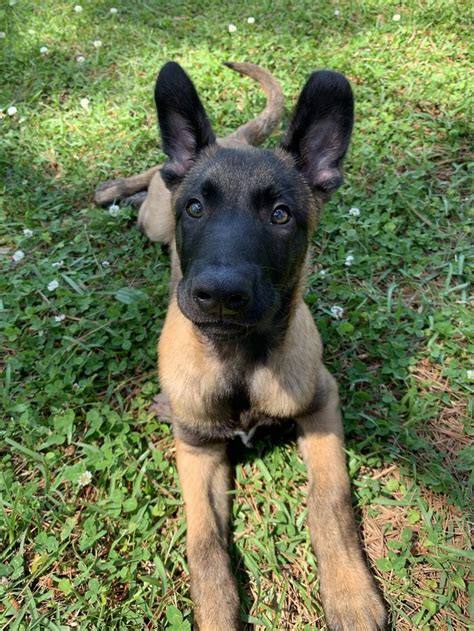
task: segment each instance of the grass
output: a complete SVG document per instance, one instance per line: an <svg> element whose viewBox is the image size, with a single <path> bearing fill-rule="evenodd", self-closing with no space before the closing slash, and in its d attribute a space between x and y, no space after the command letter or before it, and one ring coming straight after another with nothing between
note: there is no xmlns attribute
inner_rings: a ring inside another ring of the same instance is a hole
<svg viewBox="0 0 474 631"><path fill-rule="evenodd" d="M164 159L158 147L151 88L157 71L166 59L180 60L193 77L221 136L262 108L263 97L255 86L220 66L223 60L252 60L272 70L282 83L290 107L311 68L331 67L348 74L357 98L357 121L343 188L328 205L314 239L314 257L307 297L325 342L327 364L340 382L354 501L368 559L389 604L393 629L467 629L470 549L468 527L473 415L472 214L469 204L469 42L469 3L444 0L341 2L242 2L114 0L118 13L110 14L111 2L84 0L82 13L74 12L74 2L20 0L0 7L2 82L0 101L3 242L1 248L2 398L4 414L0 429L0 629L190 629L192 620L185 555L185 527L169 427L146 412L158 387L155 374L155 345L166 310L168 274L167 256L136 231L134 212L123 207L116 218L91 203L93 189L102 180L135 173ZM232 555L242 593L242 619L262 630L324 628L316 567L305 526L305 471L291 439L259 444L236 458ZM341 320L330 316L334 304L345 309ZM25 257L15 264L11 257L20 249ZM359 218L347 213L352 206L361 209Z"/></svg>

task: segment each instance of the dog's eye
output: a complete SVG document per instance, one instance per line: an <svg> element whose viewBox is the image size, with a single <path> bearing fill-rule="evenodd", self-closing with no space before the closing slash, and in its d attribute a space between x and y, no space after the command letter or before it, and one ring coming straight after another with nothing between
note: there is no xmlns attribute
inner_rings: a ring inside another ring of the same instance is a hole
<svg viewBox="0 0 474 631"><path fill-rule="evenodd" d="M278 205L273 211L271 217L271 223L280 225L285 224L290 220L291 215L288 207L284 205Z"/></svg>
<svg viewBox="0 0 474 631"><path fill-rule="evenodd" d="M186 206L186 211L191 217L195 218L199 218L202 216L203 212L203 206L199 200L195 199L190 199L192 200L189 200Z"/></svg>

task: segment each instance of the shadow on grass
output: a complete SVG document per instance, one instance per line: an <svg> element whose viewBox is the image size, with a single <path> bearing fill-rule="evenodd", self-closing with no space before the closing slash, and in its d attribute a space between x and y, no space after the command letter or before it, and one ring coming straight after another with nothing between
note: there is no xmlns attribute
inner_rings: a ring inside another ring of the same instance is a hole
<svg viewBox="0 0 474 631"><path fill-rule="evenodd" d="M444 466L443 457L420 438L418 424L410 423L409 404L403 401L407 396L418 397L417 389L410 385L411 375L406 365L384 380L383 370L386 359L382 346L401 335L403 340L398 350L415 360L426 351L426 342L406 334L407 323L392 322L389 330L381 337L379 350L372 342L351 345L340 341L329 330L325 337L331 340L327 364L340 383L343 415L346 419L347 444L350 450L376 456L383 465L395 463L428 487L447 494L452 503L463 508L462 490L455 484ZM149 29L150 45L162 51L161 59L185 57L187 69L194 78L192 56L199 46L215 51L215 65L206 73L196 67L196 82L204 88L210 114L217 99L208 77L216 72L221 57L235 58L232 38L222 17L226 12L235 16L239 36L245 37L242 21L245 9L251 14L256 7L227 1L210 7L208 2L161 2L117 3L122 36L132 43L136 29ZM113 60L104 52L98 65L86 62L83 67L78 67L73 51L57 50L41 61L41 77L31 60L38 55L37 47L33 45L23 47L19 58L9 57L7 63L24 68L22 77L15 79L13 93L24 97L31 107L42 106L56 107L63 97L87 94L90 98L106 93L116 99L121 97L124 87ZM14 213L18 213L21 205L29 209L30 214L41 208L42 220L57 218L58 213L70 220L83 204L91 200L95 184L89 174L81 180L69 173L58 179L53 166L44 167L34 146L24 141L20 158L13 146L4 148L0 161L5 172L7 193L12 196ZM302 70L298 66L298 43L309 41L313 36L315 20L320 20L321 28L315 46L335 36L333 8L324 2L266 2L259 4L257 19L258 34L264 43L261 50L249 47L247 58L258 63L261 57L270 69L287 73L292 78ZM248 463L295 439L294 427L289 425L283 432L280 426L257 439L255 448L249 450L236 441L230 448L233 462ZM354 38L377 25L378 14L387 14L387 5L383 2L368 4L353 2L342 32L344 38ZM432 3L431 10L423 12L417 25L420 30L437 22L446 23L446 10ZM88 6L81 19L90 24L109 15L110 3L101 1ZM364 352L364 361L372 372L367 372L365 382L351 383L350 365ZM241 586L251 582L234 545L233 556L239 569ZM455 122L449 134L466 134L465 121ZM291 12L293 20L291 29L287 29L279 14ZM149 68L150 112L152 107L152 85L157 68ZM224 43L210 28L217 23L228 38ZM419 154L420 161L427 157L430 149L421 147ZM103 384L94 384L95 396L100 399ZM242 84L245 99L255 88ZM436 131L443 132L442 122L435 120ZM370 76L368 81L379 86L380 79ZM140 51L131 49L135 60L140 58ZM399 278L399 270L393 266L390 273ZM56 67L67 68L66 72L55 74ZM129 376L134 375L132 366L127 368ZM402 98L399 109L408 106ZM284 63L280 71L280 59L291 60ZM144 323L152 336L150 323ZM16 214L11 221L20 221ZM125 45L124 55L130 54Z"/></svg>

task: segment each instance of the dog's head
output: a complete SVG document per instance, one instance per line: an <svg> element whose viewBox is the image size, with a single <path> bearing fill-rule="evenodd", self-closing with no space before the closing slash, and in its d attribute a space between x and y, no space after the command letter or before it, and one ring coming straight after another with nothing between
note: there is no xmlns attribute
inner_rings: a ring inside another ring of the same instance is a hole
<svg viewBox="0 0 474 631"><path fill-rule="evenodd" d="M349 83L341 74L328 71L313 72L299 97L284 143L274 151L247 146L227 148L218 145L205 111L192 82L178 64L169 61L162 69L156 82L155 95L163 147L169 159L160 173L171 193L176 222L176 244L182 273L177 292L178 303L182 313L208 336L215 339L231 339L252 332L264 332L284 322L300 282L309 241L318 217L319 207L342 182L341 164L349 144L353 121L353 97Z"/></svg>

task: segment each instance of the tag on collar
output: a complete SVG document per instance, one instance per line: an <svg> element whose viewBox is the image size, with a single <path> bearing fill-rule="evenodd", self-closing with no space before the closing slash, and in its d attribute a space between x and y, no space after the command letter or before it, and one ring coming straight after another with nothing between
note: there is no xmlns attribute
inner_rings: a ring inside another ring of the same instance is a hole
<svg viewBox="0 0 474 631"><path fill-rule="evenodd" d="M234 432L234 436L239 436L242 441L243 445L247 447L252 447L252 440L254 436L257 429L258 425L254 425L249 431L245 432L241 430L237 430Z"/></svg>

